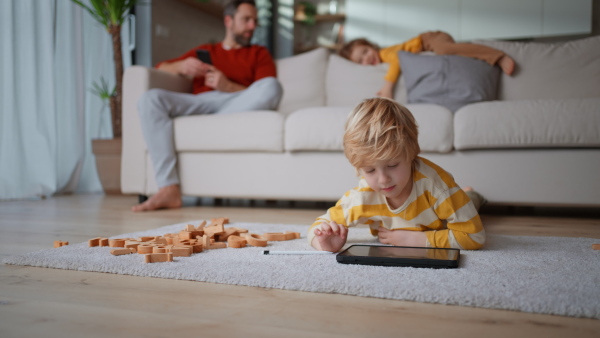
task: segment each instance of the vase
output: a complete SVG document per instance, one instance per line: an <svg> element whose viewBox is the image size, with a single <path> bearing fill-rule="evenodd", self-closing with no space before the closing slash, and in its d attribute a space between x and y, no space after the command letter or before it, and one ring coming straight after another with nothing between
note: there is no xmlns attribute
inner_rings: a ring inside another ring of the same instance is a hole
<svg viewBox="0 0 600 338"><path fill-rule="evenodd" d="M121 194L121 162L122 138L115 138L113 139L96 139L92 140L92 150L95 156L97 171L105 194Z"/></svg>

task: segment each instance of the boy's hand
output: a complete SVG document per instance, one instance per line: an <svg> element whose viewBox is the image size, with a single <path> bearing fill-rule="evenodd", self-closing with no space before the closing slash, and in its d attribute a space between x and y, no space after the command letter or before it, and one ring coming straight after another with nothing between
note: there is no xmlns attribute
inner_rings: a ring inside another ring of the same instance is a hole
<svg viewBox="0 0 600 338"><path fill-rule="evenodd" d="M388 244L398 246L406 246L423 247L427 246L427 242L426 233L418 231L398 230L390 230L383 227L378 227L378 235L379 241L383 244Z"/></svg>
<svg viewBox="0 0 600 338"><path fill-rule="evenodd" d="M314 245L316 249L324 251L337 252L343 247L346 242L347 238L348 229L344 226L340 225L333 221L329 222L324 222L320 224L321 229L314 229L315 237L312 242L317 241Z"/></svg>

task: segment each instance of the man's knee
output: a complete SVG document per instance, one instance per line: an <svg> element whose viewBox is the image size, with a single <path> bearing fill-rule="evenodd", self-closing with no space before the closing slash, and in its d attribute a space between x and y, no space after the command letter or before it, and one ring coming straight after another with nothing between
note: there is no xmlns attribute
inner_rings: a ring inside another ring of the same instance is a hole
<svg viewBox="0 0 600 338"><path fill-rule="evenodd" d="M156 107L163 108L163 101L162 97L167 91L163 89L158 89L154 88L147 91L143 93L138 101L138 111L140 115L150 114L152 111L156 111L156 109L151 109ZM162 109L158 110L162 112Z"/></svg>
<svg viewBox="0 0 600 338"><path fill-rule="evenodd" d="M267 98L272 101L276 101L278 103L282 96L283 92L283 88L277 78L273 77L267 77L262 79L261 79L252 84L253 89L260 92L260 95L264 95L263 97Z"/></svg>
<svg viewBox="0 0 600 338"><path fill-rule="evenodd" d="M255 82L252 86L254 86L263 90L270 92L277 93L281 94L283 91L282 87L279 81L274 77L266 77Z"/></svg>

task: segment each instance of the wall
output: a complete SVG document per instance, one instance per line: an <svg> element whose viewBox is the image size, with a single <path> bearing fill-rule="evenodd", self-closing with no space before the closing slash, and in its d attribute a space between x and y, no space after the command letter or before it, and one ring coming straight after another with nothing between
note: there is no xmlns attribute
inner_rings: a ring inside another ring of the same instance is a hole
<svg viewBox="0 0 600 338"><path fill-rule="evenodd" d="M524 39L579 35L589 35L592 31L592 5L599 0L505 0L501 1L491 0L346 0L346 39L366 36L377 43L385 46L406 40L426 30L443 30L448 32L459 41L467 41L477 39Z"/></svg>
<svg viewBox="0 0 600 338"><path fill-rule="evenodd" d="M151 24L152 44L151 48L152 52L152 65L165 60L176 57L196 46L205 43L213 43L221 41L225 35L225 31L223 19L206 13L183 2L172 0L152 0L152 19Z"/></svg>

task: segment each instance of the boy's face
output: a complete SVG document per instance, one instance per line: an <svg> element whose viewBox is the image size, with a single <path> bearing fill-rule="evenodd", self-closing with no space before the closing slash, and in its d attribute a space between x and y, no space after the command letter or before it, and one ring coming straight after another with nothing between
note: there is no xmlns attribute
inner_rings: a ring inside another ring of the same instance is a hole
<svg viewBox="0 0 600 338"><path fill-rule="evenodd" d="M368 184L373 190L382 194L386 197L389 205L393 208L398 208L403 204L410 195L412 188L412 162L397 158L399 159L378 161L374 163L370 163L359 168L360 172L365 178Z"/></svg>
<svg viewBox="0 0 600 338"><path fill-rule="evenodd" d="M350 60L357 63L364 65L376 65L380 63L380 59L377 50L370 46L364 45L358 45L353 47L350 55Z"/></svg>

